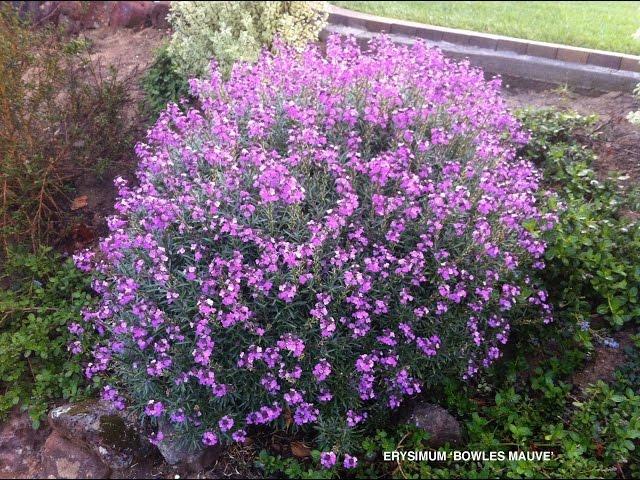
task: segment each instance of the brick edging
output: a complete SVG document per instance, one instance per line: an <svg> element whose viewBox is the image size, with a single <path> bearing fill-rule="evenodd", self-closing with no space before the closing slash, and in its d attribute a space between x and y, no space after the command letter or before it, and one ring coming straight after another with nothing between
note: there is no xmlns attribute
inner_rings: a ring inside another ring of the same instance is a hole
<svg viewBox="0 0 640 480"><path fill-rule="evenodd" d="M473 31L434 26L413 22L382 17L353 11L329 4L329 24L351 27L374 33L386 33L419 38L437 42L446 42L459 45L482 48L489 50L509 52L552 60L584 65L589 65L623 71L634 72L640 72L640 56L570 46L543 42L532 41L498 35L486 34Z"/></svg>

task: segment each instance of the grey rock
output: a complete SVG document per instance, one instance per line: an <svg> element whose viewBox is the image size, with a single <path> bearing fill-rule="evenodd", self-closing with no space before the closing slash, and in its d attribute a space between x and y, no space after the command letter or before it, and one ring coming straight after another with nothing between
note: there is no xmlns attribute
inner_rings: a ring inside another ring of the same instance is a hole
<svg viewBox="0 0 640 480"><path fill-rule="evenodd" d="M158 444L158 448L163 457L168 464L184 468L191 472L196 472L207 469L214 465L222 453L223 448L220 444L210 447L191 447L170 425L165 423L159 427L164 435L164 439Z"/></svg>
<svg viewBox="0 0 640 480"><path fill-rule="evenodd" d="M409 416L407 423L411 424L428 432L429 436L427 442L430 447L437 448L447 443L454 445L460 445L462 442L462 430L458 421L445 409L436 405L425 403L420 403L415 405Z"/></svg>
<svg viewBox="0 0 640 480"><path fill-rule="evenodd" d="M96 455L107 465L112 469L121 469L128 468L133 462L137 455L145 454L141 450L142 442L131 421L129 420L107 403L98 401L90 401L78 404L70 404L55 408L49 413L49 423L52 429L73 443L85 447Z"/></svg>

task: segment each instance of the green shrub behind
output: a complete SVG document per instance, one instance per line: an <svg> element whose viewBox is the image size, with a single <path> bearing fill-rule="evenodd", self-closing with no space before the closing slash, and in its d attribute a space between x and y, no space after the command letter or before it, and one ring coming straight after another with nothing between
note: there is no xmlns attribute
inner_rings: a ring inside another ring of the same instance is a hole
<svg viewBox="0 0 640 480"><path fill-rule="evenodd" d="M169 54L176 64L178 72L186 76L204 77L208 72L211 59L215 58L224 73L228 73L235 60L255 61L262 47L271 49L276 36L297 48L301 48L316 40L326 21L323 2L293 1L210 1L193 1L191 2L172 2L168 18L174 31L168 50Z"/></svg>
<svg viewBox="0 0 640 480"><path fill-rule="evenodd" d="M165 45L160 48L156 53L153 63L142 79L142 87L145 93L145 105L152 121L156 120L159 113L167 107L167 103L172 102L178 104L182 98L188 98L189 92L189 87L187 78L178 73Z"/></svg>

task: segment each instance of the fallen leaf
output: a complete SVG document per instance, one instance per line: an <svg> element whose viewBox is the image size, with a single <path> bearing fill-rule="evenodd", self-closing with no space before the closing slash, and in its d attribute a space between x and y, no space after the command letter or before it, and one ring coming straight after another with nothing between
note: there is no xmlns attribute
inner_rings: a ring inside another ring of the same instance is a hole
<svg viewBox="0 0 640 480"><path fill-rule="evenodd" d="M299 458L305 458L311 456L311 449L302 442L297 441L291 443L291 451L293 455Z"/></svg>
<svg viewBox="0 0 640 480"><path fill-rule="evenodd" d="M88 196L86 195L82 195L77 197L73 200L70 208L72 211L75 210L86 207L88 203Z"/></svg>

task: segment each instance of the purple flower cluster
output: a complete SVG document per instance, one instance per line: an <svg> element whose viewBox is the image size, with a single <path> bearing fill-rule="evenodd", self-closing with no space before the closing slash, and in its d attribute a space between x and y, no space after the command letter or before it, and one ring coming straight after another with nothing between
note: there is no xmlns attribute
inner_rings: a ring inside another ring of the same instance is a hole
<svg viewBox="0 0 640 480"><path fill-rule="evenodd" d="M432 385L435 370L446 369L468 379L497 360L518 318L547 323L553 317L545 296L532 279L533 270L543 268L544 243L538 233L552 226L555 218L541 213L536 204L539 176L531 164L515 157L515 146L528 140L499 97L500 80L485 81L481 71L449 60L420 42L411 48L395 46L384 36L371 42L368 52L361 52L354 39L329 38L325 56L314 46L299 54L282 46L277 54L265 53L255 65L237 64L226 83L214 67L209 81L191 81L200 108L184 112L171 104L136 150L140 160L136 188L118 179L117 215L108 221L110 234L100 242L99 251L75 255L79 269L94 272L93 287L102 300L83 317L102 336L86 374L111 377L103 396L123 407L125 402L158 428L155 441L162 441L162 424L171 423L208 445L229 441L245 441L247 427L278 422L300 426L319 425L327 442L321 461L326 468L336 464L335 447L345 435L356 434L372 415L399 407L404 399ZM355 468L358 459L345 455L344 467ZM89 326L73 325L73 331L80 336Z"/></svg>

